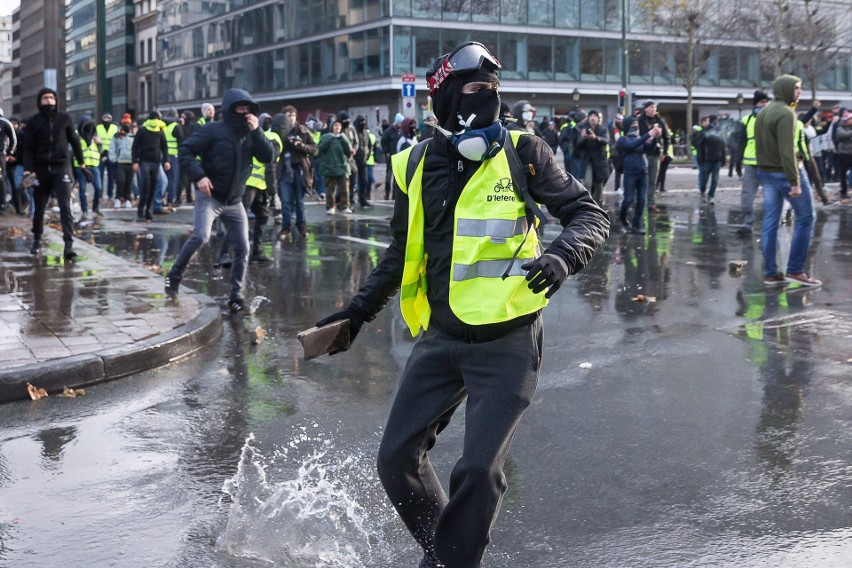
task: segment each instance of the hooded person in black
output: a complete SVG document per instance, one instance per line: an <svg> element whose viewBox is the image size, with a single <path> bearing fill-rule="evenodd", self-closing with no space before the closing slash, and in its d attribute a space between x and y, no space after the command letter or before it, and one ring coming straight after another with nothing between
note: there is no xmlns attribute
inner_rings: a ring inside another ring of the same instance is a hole
<svg viewBox="0 0 852 568"><path fill-rule="evenodd" d="M232 312L242 312L247 309L242 293L249 250L248 218L243 203L247 180L251 172L253 157L263 164L274 160L273 146L260 127L258 117L259 105L248 92L242 89L228 89L222 100L223 120L208 123L198 129L179 146L179 161L181 170L185 171L198 188L194 210L194 230L184 245L167 277L165 292L171 298L176 298L183 272L196 251L209 240L213 222L219 217L225 226L234 252L232 263L229 307Z"/></svg>
<svg viewBox="0 0 852 568"><path fill-rule="evenodd" d="M403 317L413 335L420 335L402 375L377 458L379 477L390 500L423 552L420 568L456 567L479 568L507 485L503 469L512 436L534 395L540 367L542 342L541 309L569 275L583 268L609 235L609 219L583 186L562 171L544 140L526 133L508 133L500 121L499 63L481 42L466 42L435 60L427 76L437 121L433 137L395 155L392 162L395 197L390 246L347 308L316 323L320 326L347 319L350 340L354 340L364 323L371 321L398 290ZM453 467L448 496L427 454L458 408L467 399L463 454ZM538 234L530 224L526 196L515 183L525 186L531 201L543 203L564 228L540 255Z"/></svg>
<svg viewBox="0 0 852 568"><path fill-rule="evenodd" d="M32 231L34 236L31 252L37 254L43 232L43 217L48 200L52 196L56 198L60 208L60 217L65 245L64 255L67 260L72 260L77 256L73 249L73 218L70 205L71 180L68 160L67 149L69 144L78 163L85 163L79 138L68 114L57 111L58 98L56 92L48 88L42 88L37 95L38 113L27 119L25 128L27 133L22 148L24 174L35 173L39 184L34 187L34 198L35 208ZM85 164L82 169L87 172Z"/></svg>

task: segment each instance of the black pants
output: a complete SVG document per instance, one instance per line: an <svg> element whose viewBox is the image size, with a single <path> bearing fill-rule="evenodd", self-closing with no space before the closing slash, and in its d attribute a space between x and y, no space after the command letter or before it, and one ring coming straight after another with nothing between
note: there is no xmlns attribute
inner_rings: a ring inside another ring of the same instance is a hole
<svg viewBox="0 0 852 568"><path fill-rule="evenodd" d="M272 214L270 208L270 197L269 190L259 190L253 187L247 186L244 198L244 205L254 214L254 222L251 237L251 253L253 254L261 252L263 230Z"/></svg>
<svg viewBox="0 0 852 568"><path fill-rule="evenodd" d="M124 201L130 200L131 198L134 175L132 168L132 164L126 163L118 163L116 166L116 179L115 198Z"/></svg>
<svg viewBox="0 0 852 568"><path fill-rule="evenodd" d="M58 203L64 241L67 245L73 241L73 218L70 204L71 180L69 172L65 169L44 170L36 169L38 184L33 189L33 195L35 207L32 231L36 239L40 239L43 233L44 215L47 204L51 196L55 197Z"/></svg>
<svg viewBox="0 0 852 568"><path fill-rule="evenodd" d="M848 171L852 166L852 155L844 154L837 152L835 155L837 167L836 168L836 173L839 177L840 185L840 190L841 196L845 198L848 197Z"/></svg>
<svg viewBox="0 0 852 568"><path fill-rule="evenodd" d="M370 184L369 182L368 167L365 163L358 163L358 201L359 205L367 205L369 202L371 190Z"/></svg>
<svg viewBox="0 0 852 568"><path fill-rule="evenodd" d="M441 332L432 326L416 344L405 368L379 450L378 472L386 492L410 532L432 560L438 559L448 568L478 568L507 487L503 467L511 440L522 416L534 396L539 374L542 343L541 317L495 340L481 343L469 343ZM463 454L452 470L448 497L441 485L427 454L457 408L466 398L467 402Z"/></svg>
<svg viewBox="0 0 852 568"><path fill-rule="evenodd" d="M139 185L139 189L140 195L138 203L137 213L139 218L150 216L158 178L160 166L162 165L158 162L139 162L139 169L140 176Z"/></svg>
<svg viewBox="0 0 852 568"><path fill-rule="evenodd" d="M384 197L386 200L391 198L392 184L393 175L392 171L392 167L391 156L389 155L387 156L386 165L385 183L384 190Z"/></svg>

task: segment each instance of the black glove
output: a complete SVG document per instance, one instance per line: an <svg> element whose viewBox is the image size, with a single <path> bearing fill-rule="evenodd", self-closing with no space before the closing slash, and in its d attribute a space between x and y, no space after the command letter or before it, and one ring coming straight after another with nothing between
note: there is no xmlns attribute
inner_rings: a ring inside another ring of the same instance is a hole
<svg viewBox="0 0 852 568"><path fill-rule="evenodd" d="M88 183L92 183L94 178L93 173L87 168L83 168L85 169L82 169L84 176Z"/></svg>
<svg viewBox="0 0 852 568"><path fill-rule="evenodd" d="M350 345L355 339L365 321L363 317L350 307L335 313L317 322L315 327L321 327L340 320L348 319L350 323L349 333L350 339ZM328 353L331 355L347 350L349 348Z"/></svg>
<svg viewBox="0 0 852 568"><path fill-rule="evenodd" d="M567 264L559 257L553 254L545 254L540 257L521 266L521 269L528 271L526 278L529 282L528 287L536 294L548 289L545 298L550 298L561 286L570 273Z"/></svg>

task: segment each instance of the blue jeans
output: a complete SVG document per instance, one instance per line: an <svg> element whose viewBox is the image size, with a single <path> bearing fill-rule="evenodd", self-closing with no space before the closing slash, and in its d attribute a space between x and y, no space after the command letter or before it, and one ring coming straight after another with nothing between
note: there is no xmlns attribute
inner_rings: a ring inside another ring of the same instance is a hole
<svg viewBox="0 0 852 568"><path fill-rule="evenodd" d="M246 269L249 253L249 244L248 221L245 209L242 203L227 206L198 191L194 207L194 230L179 252L174 264L168 275L175 278L180 279L190 260L199 248L208 242L211 234L212 225L217 218L223 223L227 231L230 244L233 248L230 297L239 296L244 285Z"/></svg>
<svg viewBox="0 0 852 568"><path fill-rule="evenodd" d="M159 166L153 198L153 210L157 212L162 210L164 206L164 201L166 192L168 185L168 178L161 163Z"/></svg>
<svg viewBox="0 0 852 568"><path fill-rule="evenodd" d="M81 168L74 168L74 173L79 185L79 194L81 209L82 213L88 213L87 195L87 179ZM102 182L99 168L93 167L89 169L92 176L92 184L94 188L93 204L93 211L99 212L99 203L102 197Z"/></svg>
<svg viewBox="0 0 852 568"><path fill-rule="evenodd" d="M800 168L800 180L801 194L793 199L789 195L791 186L785 174L758 170L758 177L763 188L764 200L764 217L761 240L761 244L764 261L764 276L772 276L780 273L777 262L777 235L785 199L790 203L795 214L795 220L786 272L791 275L803 272L813 231L814 221L813 207L810 184L804 168Z"/></svg>
<svg viewBox="0 0 852 568"><path fill-rule="evenodd" d="M168 182L167 187L167 199L170 204L175 204L178 200L179 195L178 195L180 180L180 170L177 156L169 156L170 169L166 174Z"/></svg>
<svg viewBox="0 0 852 568"><path fill-rule="evenodd" d="M633 216L632 228L637 229L642 228L642 217L644 210L646 201L648 177L646 173L624 173L623 178L623 197L620 210L620 218L623 226L628 227L627 214L630 207L635 201L636 205Z"/></svg>
<svg viewBox="0 0 852 568"><path fill-rule="evenodd" d="M714 198L718 183L720 167L722 162L716 161L711 162L703 162L699 164L699 187L701 195L705 195L706 192L708 198ZM710 182L709 192L707 189L708 179Z"/></svg>
<svg viewBox="0 0 852 568"><path fill-rule="evenodd" d="M296 226L299 228L306 226L305 214L304 195L304 179L301 168L293 168L293 178L291 182L286 182L287 174L286 170L279 181L279 194L281 201L282 229L289 229L291 225L291 216L295 211L296 221Z"/></svg>

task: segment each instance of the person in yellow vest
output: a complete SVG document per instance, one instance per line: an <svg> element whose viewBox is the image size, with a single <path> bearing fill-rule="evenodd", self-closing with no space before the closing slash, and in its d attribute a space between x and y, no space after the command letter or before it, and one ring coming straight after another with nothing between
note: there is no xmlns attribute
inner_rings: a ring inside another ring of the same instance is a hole
<svg viewBox="0 0 852 568"><path fill-rule="evenodd" d="M101 123L96 126L95 131L96 136L101 140L102 150L100 165L98 172L93 171L93 175L99 176L103 181L103 173L107 174L106 194L109 200L113 200L116 177L116 165L109 160L109 150L113 137L119 132L119 127L112 122L114 117L108 112L102 115ZM113 206L117 208L122 204L117 199L118 203Z"/></svg>
<svg viewBox="0 0 852 568"><path fill-rule="evenodd" d="M769 95L761 90L755 90L753 97L753 112L742 118L742 122L744 129L742 156L743 171L740 204L742 219L742 225L737 231L737 235L744 236L751 236L754 223L754 200L760 187L757 171L756 145L755 140L755 125L758 114L770 101Z"/></svg>
<svg viewBox="0 0 852 568"><path fill-rule="evenodd" d="M185 138L183 130L184 121L183 116L178 116L175 108L170 113L170 121L168 122L164 131L167 143L168 160L170 167L166 173L168 181L166 193L166 198L169 205L176 206L180 206L180 197L179 193L180 185L180 171L178 157L178 148Z"/></svg>
<svg viewBox="0 0 852 568"><path fill-rule="evenodd" d="M84 160L83 165L74 160L74 171L78 184L80 204L82 213L82 219L88 219L89 213L87 194L88 183L92 184L94 191L92 206L92 211L97 218L101 216L99 205L102 197L102 178L99 167L101 162L101 140L95 134L95 125L90 116L84 115L77 128ZM85 170L82 165L86 166Z"/></svg>
<svg viewBox="0 0 852 568"><path fill-rule="evenodd" d="M273 159L266 163L261 162L256 158L252 157L252 169L246 184L246 191L244 197L244 206L254 214L254 223L251 237L250 262L271 262L271 258L264 254L262 246L263 229L272 215L270 207L271 201L271 193L276 187L274 174L275 168L283 147L282 140L278 134L272 131L272 117L266 113L262 113L258 118L261 127L267 139L272 143L273 151Z"/></svg>
<svg viewBox="0 0 852 568"><path fill-rule="evenodd" d="M413 335L423 334L414 347L398 387L378 455L378 474L392 503L423 552L420 567L479 567L506 485L503 467L511 438L535 393L542 353L542 310L567 277L585 267L609 235L609 218L580 183L564 172L543 140L523 132L508 132L499 120L499 63L482 43L468 41L435 60L426 75L437 119L434 136L394 156L392 163L395 199L390 247L347 308L321 320L319 326L347 319L351 341L399 289L402 315ZM468 398L464 455L454 466L449 496L442 486L427 453L464 399ZM536 202L543 203L564 228L541 255L535 220L541 212Z"/></svg>

